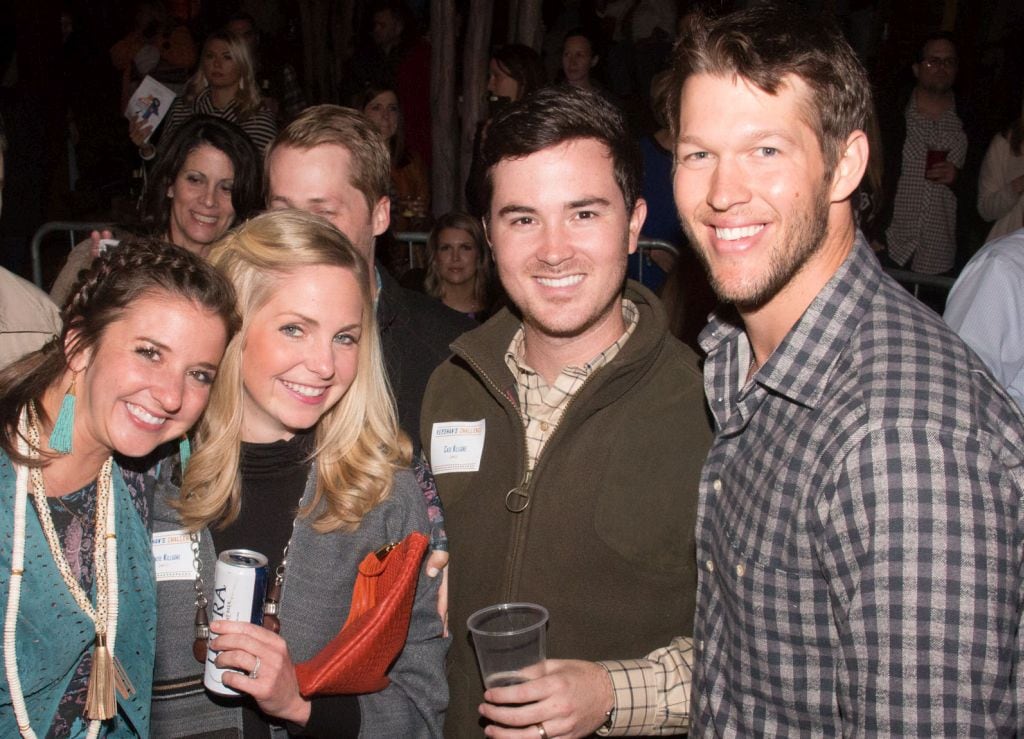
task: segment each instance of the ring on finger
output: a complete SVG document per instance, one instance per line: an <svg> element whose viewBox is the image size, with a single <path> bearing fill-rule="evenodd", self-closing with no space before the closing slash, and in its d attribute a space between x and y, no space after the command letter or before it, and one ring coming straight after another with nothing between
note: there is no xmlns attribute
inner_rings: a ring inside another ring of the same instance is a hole
<svg viewBox="0 0 1024 739"><path fill-rule="evenodd" d="M255 680L258 678L258 674L261 664L261 660L259 656L255 656L255 663L248 676L250 679Z"/></svg>
<svg viewBox="0 0 1024 739"><path fill-rule="evenodd" d="M539 739L549 739L549 736L543 725L542 722L535 725L539 735Z"/></svg>

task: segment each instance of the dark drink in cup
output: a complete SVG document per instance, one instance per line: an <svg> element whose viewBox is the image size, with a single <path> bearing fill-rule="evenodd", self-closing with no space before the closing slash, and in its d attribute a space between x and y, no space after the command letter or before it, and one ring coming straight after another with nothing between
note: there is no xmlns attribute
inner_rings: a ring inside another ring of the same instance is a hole
<svg viewBox="0 0 1024 739"><path fill-rule="evenodd" d="M514 671L508 671L506 672L501 672L490 675L485 679L485 687L488 689L512 686L526 682L526 678L518 672Z"/></svg>
<svg viewBox="0 0 1024 739"><path fill-rule="evenodd" d="M935 165L946 161L949 151L940 149L928 149L926 153L926 171Z"/></svg>

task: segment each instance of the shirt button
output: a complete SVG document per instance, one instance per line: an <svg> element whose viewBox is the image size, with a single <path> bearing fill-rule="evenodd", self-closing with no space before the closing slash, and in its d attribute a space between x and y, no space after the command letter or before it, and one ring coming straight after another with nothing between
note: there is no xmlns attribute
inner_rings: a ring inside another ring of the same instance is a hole
<svg viewBox="0 0 1024 739"><path fill-rule="evenodd" d="M741 563L736 565L736 572L737 576L741 577L745 574L745 569L744 565Z"/></svg>
<svg viewBox="0 0 1024 739"><path fill-rule="evenodd" d="M550 426L548 422L540 422L540 427L543 432L547 432L549 430Z"/></svg>
<svg viewBox="0 0 1024 739"><path fill-rule="evenodd" d="M717 492L720 492L722 489L722 483L720 479L715 479L712 484L713 489Z"/></svg>
<svg viewBox="0 0 1024 739"><path fill-rule="evenodd" d="M705 650L704 649L704 640L702 639L698 641L698 646L701 651Z"/></svg>
<svg viewBox="0 0 1024 739"><path fill-rule="evenodd" d="M709 572L713 572L714 570L714 564L712 560L710 559L709 558L706 562L706 568Z"/></svg>

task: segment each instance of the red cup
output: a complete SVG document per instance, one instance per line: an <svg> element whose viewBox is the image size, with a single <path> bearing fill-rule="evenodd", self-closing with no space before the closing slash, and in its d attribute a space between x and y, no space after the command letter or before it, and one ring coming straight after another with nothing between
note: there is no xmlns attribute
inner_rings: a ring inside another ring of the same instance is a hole
<svg viewBox="0 0 1024 739"><path fill-rule="evenodd" d="M926 163L925 167L926 171L935 165L946 161L950 150L928 149L926 153Z"/></svg>

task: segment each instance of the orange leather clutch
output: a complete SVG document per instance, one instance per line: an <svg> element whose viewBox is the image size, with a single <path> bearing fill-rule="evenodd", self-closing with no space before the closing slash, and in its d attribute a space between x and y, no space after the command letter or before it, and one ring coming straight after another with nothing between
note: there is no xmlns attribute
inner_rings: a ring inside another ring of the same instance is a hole
<svg viewBox="0 0 1024 739"><path fill-rule="evenodd" d="M360 562L348 618L335 638L310 660L295 666L301 694L307 698L315 696L369 693L381 690L389 685L388 670L403 648L406 639L421 563L429 541L423 533L412 532L400 542L370 553Z"/></svg>

